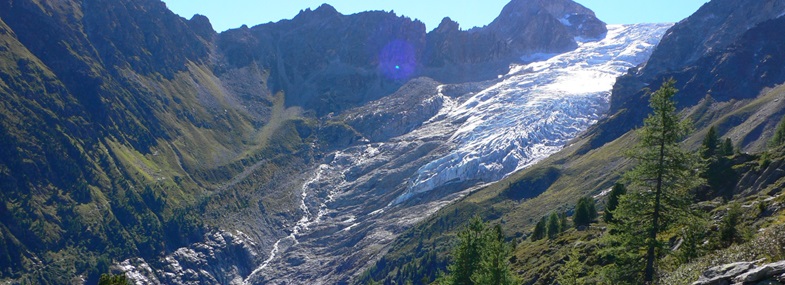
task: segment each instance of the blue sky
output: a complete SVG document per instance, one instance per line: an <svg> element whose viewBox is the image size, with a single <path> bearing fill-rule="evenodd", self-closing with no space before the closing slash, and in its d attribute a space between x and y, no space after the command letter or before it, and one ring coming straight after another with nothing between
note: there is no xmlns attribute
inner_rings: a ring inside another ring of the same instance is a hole
<svg viewBox="0 0 785 285"><path fill-rule="evenodd" d="M246 25L250 26L294 17L302 9L309 8L314 9L323 3L328 2L344 15L370 10L394 11L398 14L418 19L425 23L429 31L436 27L443 17L448 16L459 23L463 29L486 25L494 19L509 0L298 0L292 1L268 0L164 0L169 8L181 16L189 19L194 13L208 16L217 32ZM577 0L577 2L593 10L601 20L611 24L665 22L676 22L695 12L707 0Z"/></svg>

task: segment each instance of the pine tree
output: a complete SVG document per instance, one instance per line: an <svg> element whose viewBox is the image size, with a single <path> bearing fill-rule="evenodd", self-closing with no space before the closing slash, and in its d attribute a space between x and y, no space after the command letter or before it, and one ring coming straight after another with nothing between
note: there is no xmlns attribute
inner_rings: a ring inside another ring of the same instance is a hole
<svg viewBox="0 0 785 285"><path fill-rule="evenodd" d="M661 251L663 243L658 239L659 234L666 230L689 211L688 189L695 186L700 181L693 172L698 167L694 156L680 148L679 143L688 133L690 123L680 120L676 112L676 106L672 99L677 91L674 86L675 82L671 79L663 84L661 88L652 94L650 103L653 113L644 121L644 125L638 132L638 145L628 154L637 164L626 176L635 191L623 196L620 200L619 207L612 213L619 223L612 224L616 241L621 244L620 257L616 260L617 276L628 282L641 283L652 283L655 275L655 263L658 251Z"/></svg>
<svg viewBox="0 0 785 285"><path fill-rule="evenodd" d="M729 156L734 154L734 148L732 142L730 138L726 138L720 148L721 151L720 151L723 156Z"/></svg>
<svg viewBox="0 0 785 285"><path fill-rule="evenodd" d="M569 224L567 219L567 215L566 210L565 212L561 212L559 215L560 221L560 232L563 232L569 229Z"/></svg>
<svg viewBox="0 0 785 285"><path fill-rule="evenodd" d="M717 149L720 143L716 130L713 125L708 131L702 143L701 154L702 158L706 159L712 157L717 153Z"/></svg>
<svg viewBox="0 0 785 285"><path fill-rule="evenodd" d="M587 226L591 223L596 220L597 214L595 202L592 198L588 196L580 198L576 204L575 214L573 220L575 228L578 228L582 226Z"/></svg>
<svg viewBox="0 0 785 285"><path fill-rule="evenodd" d="M474 217L466 228L458 234L460 242L453 252L453 262L448 268L451 274L448 279L450 284L457 285L471 285L475 283L470 279L480 265L484 244L485 230L485 226L479 217Z"/></svg>
<svg viewBox="0 0 785 285"><path fill-rule="evenodd" d="M785 143L785 117L783 117L779 123L773 136L769 143L771 147L777 147Z"/></svg>
<svg viewBox="0 0 785 285"><path fill-rule="evenodd" d="M546 234L546 218L544 215L538 222L535 226L534 230L531 236L532 241L536 241L544 238Z"/></svg>
<svg viewBox="0 0 785 285"><path fill-rule="evenodd" d="M512 246L505 242L501 226L498 224L486 231L485 240L486 244L482 253L482 259L480 263L480 268L474 274L472 278L475 284L502 285L510 285L519 283L513 274L510 267L509 261L512 251Z"/></svg>
<svg viewBox="0 0 785 285"><path fill-rule="evenodd" d="M721 246L727 247L735 243L741 243L743 239L740 232L737 227L742 216L742 210L738 203L733 203L728 209L726 214L723 218L720 224L720 230L719 228Z"/></svg>
<svg viewBox="0 0 785 285"><path fill-rule="evenodd" d="M618 206L619 202L619 198L627 192L626 187L620 183L616 183L609 194L607 204L605 208L604 217L604 221L607 223L612 223L614 220L613 216L613 212Z"/></svg>
<svg viewBox="0 0 785 285"><path fill-rule="evenodd" d="M706 230L707 226L706 221L703 217L692 217L680 231L681 237L683 241L676 254L676 258L683 264L689 263L701 255L701 247L706 237L707 232Z"/></svg>
<svg viewBox="0 0 785 285"><path fill-rule="evenodd" d="M437 278L436 284L473 285L498 284L505 285L518 283L517 279L511 270L509 262L512 254L512 245L506 242L501 226L488 227L476 216L464 230L459 233L460 244L453 250L453 260L449 267L450 275Z"/></svg>
<svg viewBox="0 0 785 285"><path fill-rule="evenodd" d="M573 285L584 284L580 279L585 273L586 269L584 264L580 260L581 253L577 249L573 249L570 253L568 257L568 261L563 265L556 279L559 285Z"/></svg>
<svg viewBox="0 0 785 285"><path fill-rule="evenodd" d="M555 239L561 232L561 225L559 216L556 212L552 212L549 217L547 221L546 231L548 239Z"/></svg>

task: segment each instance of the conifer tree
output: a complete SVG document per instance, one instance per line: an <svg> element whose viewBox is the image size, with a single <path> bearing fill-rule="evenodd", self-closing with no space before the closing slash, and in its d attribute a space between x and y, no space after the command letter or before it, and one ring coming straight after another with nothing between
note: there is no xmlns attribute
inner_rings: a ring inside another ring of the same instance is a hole
<svg viewBox="0 0 785 285"><path fill-rule="evenodd" d="M783 117L779 123L772 138L768 144L772 147L777 147L785 143L785 117Z"/></svg>
<svg viewBox="0 0 785 285"><path fill-rule="evenodd" d="M581 254L578 249L573 249L570 253L567 261L562 267L556 279L559 285L573 285L586 284L580 279L585 273L586 269L584 265L580 260Z"/></svg>
<svg viewBox="0 0 785 285"><path fill-rule="evenodd" d="M556 212L552 212L547 220L546 231L548 239L555 239L561 232L561 224L559 216Z"/></svg>
<svg viewBox="0 0 785 285"><path fill-rule="evenodd" d="M498 224L486 231L485 243L479 270L476 271L471 279L478 285L484 284L493 285L510 285L518 283L517 279L513 274L510 267L509 261L512 251L512 246L505 242L501 226Z"/></svg>
<svg viewBox="0 0 785 285"><path fill-rule="evenodd" d="M567 212L565 211L566 212L562 212L559 214L560 222L560 232L563 232L569 229L569 224L567 218Z"/></svg>
<svg viewBox="0 0 785 285"><path fill-rule="evenodd" d="M701 155L704 159L709 158L713 156L717 153L717 149L720 143L715 127L711 126L706 135L702 143Z"/></svg>
<svg viewBox="0 0 785 285"><path fill-rule="evenodd" d="M619 198L627 192L626 187L620 183L616 183L611 190L608 197L608 201L605 208L604 217L604 221L607 223L612 223L614 220L613 216L613 212L618 206L619 202Z"/></svg>
<svg viewBox="0 0 785 285"><path fill-rule="evenodd" d="M591 223L596 220L597 216L595 201L590 197L586 196L579 199L577 203L573 220L575 228L578 228L582 226L587 226Z"/></svg>
<svg viewBox="0 0 785 285"><path fill-rule="evenodd" d="M475 285L496 284L505 285L518 283L517 279L511 270L509 262L513 249L512 245L506 242L501 226L488 227L476 216L464 230L459 233L460 244L453 250L453 260L449 267L450 274L437 280L438 284L465 285Z"/></svg>
<svg viewBox="0 0 785 285"><path fill-rule="evenodd" d="M638 164L626 176L630 182L631 192L620 199L619 207L612 214L619 221L611 226L616 240L622 246L616 261L616 276L626 281L641 284L652 283L655 275L655 262L663 244L658 238L659 234L675 224L679 217L687 216L689 209L688 189L697 185L700 180L693 171L698 167L694 156L680 148L679 143L688 133L690 123L680 120L676 112L676 106L672 99L677 91L674 86L675 82L671 79L663 84L661 88L652 94L650 104L653 111L644 122L644 126L637 132L639 141L636 147L627 154Z"/></svg>
<svg viewBox="0 0 785 285"><path fill-rule="evenodd" d="M730 138L726 138L723 143L720 149L723 156L729 156L734 154L734 148L732 142Z"/></svg>
<svg viewBox="0 0 785 285"><path fill-rule="evenodd" d="M535 227L531 236L532 241L536 241L544 238L546 234L546 217L544 216L536 223Z"/></svg>
<svg viewBox="0 0 785 285"><path fill-rule="evenodd" d="M466 228L458 234L460 241L459 245L453 250L453 262L449 266L450 275L449 279L449 284L458 285L471 285L475 283L470 278L480 266L485 235L485 226L479 217L473 217Z"/></svg>
<svg viewBox="0 0 785 285"><path fill-rule="evenodd" d="M740 205L737 203L733 203L728 209L726 214L721 221L719 230L720 234L720 242L722 247L727 247L735 243L741 243L743 239L740 232L737 227L742 216L742 211Z"/></svg>

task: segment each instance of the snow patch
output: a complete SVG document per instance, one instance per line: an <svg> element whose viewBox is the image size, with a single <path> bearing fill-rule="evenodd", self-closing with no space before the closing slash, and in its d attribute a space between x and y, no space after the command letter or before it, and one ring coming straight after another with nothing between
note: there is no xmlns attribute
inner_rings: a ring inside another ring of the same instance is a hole
<svg viewBox="0 0 785 285"><path fill-rule="evenodd" d="M596 195L593 196L593 199L597 200L608 195L612 190L614 188L609 188L605 190L604 190L600 193Z"/></svg>
<svg viewBox="0 0 785 285"><path fill-rule="evenodd" d="M569 20L571 14L566 14L561 18L559 20L563 25L568 27L572 26L572 24Z"/></svg>

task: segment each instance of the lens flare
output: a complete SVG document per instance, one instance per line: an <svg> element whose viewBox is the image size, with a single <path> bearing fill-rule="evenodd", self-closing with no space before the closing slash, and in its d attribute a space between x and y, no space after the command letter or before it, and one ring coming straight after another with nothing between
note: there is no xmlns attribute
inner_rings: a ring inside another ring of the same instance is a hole
<svg viewBox="0 0 785 285"><path fill-rule="evenodd" d="M379 55L379 69L382 74L388 78L394 80L405 80L411 78L415 71L416 67L416 61L415 50L413 46L407 42L402 40L394 40L386 45L381 51Z"/></svg>

